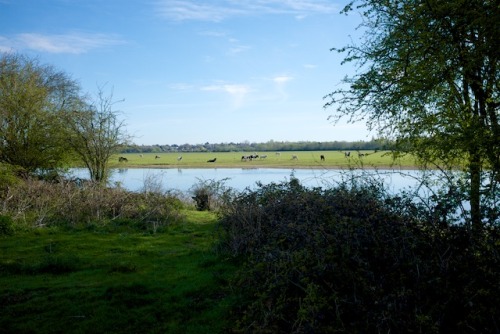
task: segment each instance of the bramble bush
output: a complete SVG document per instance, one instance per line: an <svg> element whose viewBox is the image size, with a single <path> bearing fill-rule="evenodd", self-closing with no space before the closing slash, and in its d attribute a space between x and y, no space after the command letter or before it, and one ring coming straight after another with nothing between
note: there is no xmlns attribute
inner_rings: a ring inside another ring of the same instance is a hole
<svg viewBox="0 0 500 334"><path fill-rule="evenodd" d="M234 332L289 333L389 333L419 332L424 333L498 333L500 314L500 247L498 226L487 226L481 240L473 240L468 229L463 225L442 225L430 220L429 208L416 204L408 196L388 196L381 187L374 184L343 184L331 189L305 188L293 176L289 182L261 186L255 191L246 190L222 209L220 223L220 246L223 251L244 259L244 266L233 283L235 291L240 291L244 302L234 311L238 318Z"/></svg>
<svg viewBox="0 0 500 334"><path fill-rule="evenodd" d="M49 182L33 178L26 178L8 186L0 195L0 214L8 217L12 220L11 229L18 229L49 226L64 226L68 227L87 226L102 226L114 223L121 225L126 223L140 229L155 233L160 229L183 218L179 211L184 205L175 195L155 189L145 189L140 192L131 192L119 187L108 187L88 181L59 179L53 182Z"/></svg>
<svg viewBox="0 0 500 334"><path fill-rule="evenodd" d="M190 193L192 193L192 198L198 211L217 211L222 206L233 198L234 190L225 184L228 179L226 178L221 180L207 179L209 180L199 179L197 180L199 181L190 188Z"/></svg>

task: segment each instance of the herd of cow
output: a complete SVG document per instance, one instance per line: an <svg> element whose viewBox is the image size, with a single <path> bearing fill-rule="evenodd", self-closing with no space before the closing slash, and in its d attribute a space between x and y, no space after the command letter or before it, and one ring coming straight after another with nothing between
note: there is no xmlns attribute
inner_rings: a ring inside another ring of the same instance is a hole
<svg viewBox="0 0 500 334"><path fill-rule="evenodd" d="M241 157L241 161L251 161L257 159L265 159L269 156L265 155L260 155L255 154L251 155L244 155ZM128 162L128 158L120 156L118 160L120 161L118 162ZM350 158L351 154L351 151L347 151L343 153L345 158ZM361 153L357 152L359 157L367 156L369 154L367 153ZM291 157L292 160L298 160L298 155L294 154ZM216 162L216 158L212 159L207 160L208 163L212 163ZM321 161L325 161L325 157L324 155L320 155L320 159ZM278 152L275 153L276 157L280 157L282 153ZM180 161L182 160L182 156L178 156L176 161ZM157 155L156 154L155 159L159 159L161 157ZM143 154L138 155L142 158Z"/></svg>

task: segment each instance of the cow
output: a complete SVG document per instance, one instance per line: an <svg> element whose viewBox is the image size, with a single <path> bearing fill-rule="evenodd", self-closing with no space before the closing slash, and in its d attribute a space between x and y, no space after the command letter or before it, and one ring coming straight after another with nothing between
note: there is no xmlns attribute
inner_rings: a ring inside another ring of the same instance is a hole
<svg viewBox="0 0 500 334"><path fill-rule="evenodd" d="M254 158L255 159L259 158L259 155L255 154L254 155L242 156L241 160L244 161L250 160L251 162Z"/></svg>
<svg viewBox="0 0 500 334"><path fill-rule="evenodd" d="M128 162L128 159L124 157L119 157L118 161L119 159L119 162Z"/></svg>
<svg viewBox="0 0 500 334"><path fill-rule="evenodd" d="M182 156L178 156L177 159L177 161L181 161L182 160Z"/></svg>
<svg viewBox="0 0 500 334"><path fill-rule="evenodd" d="M159 159L161 157L157 155L156 154L155 159Z"/></svg>
<svg viewBox="0 0 500 334"><path fill-rule="evenodd" d="M292 160L298 160L298 156L296 155L292 155Z"/></svg>
<svg viewBox="0 0 500 334"><path fill-rule="evenodd" d="M325 161L325 156L323 155L321 155L320 158L321 161Z"/></svg>
<svg viewBox="0 0 500 334"><path fill-rule="evenodd" d="M262 155L261 154L260 159L266 159L267 157L267 155Z"/></svg>
<svg viewBox="0 0 500 334"><path fill-rule="evenodd" d="M344 154L345 158L349 158L351 153L349 150L348 152L344 152Z"/></svg>
<svg viewBox="0 0 500 334"><path fill-rule="evenodd" d="M212 163L216 161L216 158L208 160L207 161L207 162Z"/></svg>

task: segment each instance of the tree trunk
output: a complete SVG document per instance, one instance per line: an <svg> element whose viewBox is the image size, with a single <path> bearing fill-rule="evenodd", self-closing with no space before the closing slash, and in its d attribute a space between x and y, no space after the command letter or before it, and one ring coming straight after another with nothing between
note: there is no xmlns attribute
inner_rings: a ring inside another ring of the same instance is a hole
<svg viewBox="0 0 500 334"><path fill-rule="evenodd" d="M476 235L480 233L482 229L481 208L480 187L481 189L481 166L480 155L476 152L471 152L469 169L471 182L470 187L470 194L471 216L471 225L473 234Z"/></svg>

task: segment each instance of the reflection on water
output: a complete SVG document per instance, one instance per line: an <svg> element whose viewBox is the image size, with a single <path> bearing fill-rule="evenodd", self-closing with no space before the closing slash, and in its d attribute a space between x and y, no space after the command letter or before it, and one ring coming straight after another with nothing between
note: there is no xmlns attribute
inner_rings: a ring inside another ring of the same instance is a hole
<svg viewBox="0 0 500 334"><path fill-rule="evenodd" d="M141 168L125 169L121 168L113 170L110 182L113 184L118 183L125 188L134 191L140 191L148 183L161 184L165 190L178 190L185 193L194 185L200 181L207 180L224 181L225 185L238 190L243 190L248 187L254 190L257 182L268 184L273 182L277 183L289 180L292 175L301 181L303 185L310 187L319 187L328 188L344 180L357 178L382 180L389 191L394 192L413 186L417 183L416 179L422 172L415 170L396 170L351 171L332 169L325 170L321 169L300 169L248 168L178 169L153 169ZM71 169L70 174L75 177L88 178L88 173L86 169Z"/></svg>

